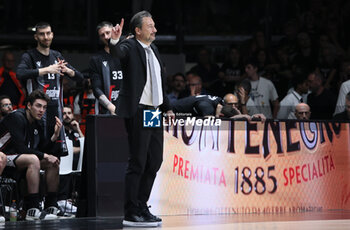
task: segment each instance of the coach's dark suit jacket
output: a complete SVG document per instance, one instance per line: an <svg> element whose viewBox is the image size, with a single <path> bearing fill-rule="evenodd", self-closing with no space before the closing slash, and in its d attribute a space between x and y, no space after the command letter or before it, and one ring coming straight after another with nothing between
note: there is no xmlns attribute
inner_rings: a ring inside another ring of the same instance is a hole
<svg viewBox="0 0 350 230"><path fill-rule="evenodd" d="M120 41L115 45L109 45L112 56L117 56L121 61L123 73L123 79L120 90L117 103L116 114L121 117L128 118L134 116L136 112L147 78L147 67L145 50L141 45L135 38L127 39L126 40ZM163 103L160 107L161 110L165 112L170 110L170 105L165 91L166 85L166 76L164 70L157 47L153 44L151 44L151 47L160 64L161 70L162 85L163 95Z"/></svg>

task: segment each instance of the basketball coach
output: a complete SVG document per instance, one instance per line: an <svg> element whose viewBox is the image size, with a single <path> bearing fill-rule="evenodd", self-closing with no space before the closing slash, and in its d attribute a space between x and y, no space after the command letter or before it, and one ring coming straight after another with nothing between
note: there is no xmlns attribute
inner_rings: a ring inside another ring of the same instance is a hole
<svg viewBox="0 0 350 230"><path fill-rule="evenodd" d="M160 168L163 157L163 132L162 125L157 128L143 128L144 110L152 110L155 117L165 111L167 117L174 118L174 114L171 109L168 99L165 92L166 81L166 77L157 47L152 43L155 39L156 31L155 24L150 13L146 11L142 11L135 14L130 21L130 30L133 35L132 37L124 40L120 39L123 28L124 20L122 19L120 23L113 27L110 42L110 50L112 55L120 59L124 78L121 87L116 108L116 112L117 116L124 118L127 132L130 150L127 170L125 180L125 201L124 208L125 214L123 222L123 226L138 226L155 227L163 222L161 219L150 212L147 204L157 172Z"/></svg>

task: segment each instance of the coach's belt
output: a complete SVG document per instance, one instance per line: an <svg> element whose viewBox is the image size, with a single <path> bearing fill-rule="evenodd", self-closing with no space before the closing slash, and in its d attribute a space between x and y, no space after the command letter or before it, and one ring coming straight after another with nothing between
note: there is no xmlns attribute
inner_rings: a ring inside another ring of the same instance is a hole
<svg viewBox="0 0 350 230"><path fill-rule="evenodd" d="M141 109L152 110L156 110L160 107L158 106L153 106L140 104L137 106Z"/></svg>

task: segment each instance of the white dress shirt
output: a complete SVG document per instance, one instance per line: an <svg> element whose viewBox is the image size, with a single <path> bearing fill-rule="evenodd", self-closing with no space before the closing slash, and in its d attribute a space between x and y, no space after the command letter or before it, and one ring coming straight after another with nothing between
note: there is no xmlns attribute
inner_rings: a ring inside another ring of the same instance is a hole
<svg viewBox="0 0 350 230"><path fill-rule="evenodd" d="M154 62L157 81L159 86L158 89L159 101L159 105L153 105L152 98L152 84L148 62L148 54L145 50L146 57L147 73L147 78L145 86L139 103L141 104L153 106L157 106L161 105L163 102L162 82L161 75L161 71L160 64L154 53L152 49L151 48ZM148 46L141 42L142 41L137 40L141 45L144 49L149 47Z"/></svg>

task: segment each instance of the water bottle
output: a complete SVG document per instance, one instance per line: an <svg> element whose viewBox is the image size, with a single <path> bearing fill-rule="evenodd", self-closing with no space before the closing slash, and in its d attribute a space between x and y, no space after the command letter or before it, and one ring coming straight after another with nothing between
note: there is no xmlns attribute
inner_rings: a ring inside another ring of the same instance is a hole
<svg viewBox="0 0 350 230"><path fill-rule="evenodd" d="M17 201L13 200L10 207L10 221L13 222L17 221L17 211L16 202Z"/></svg>

